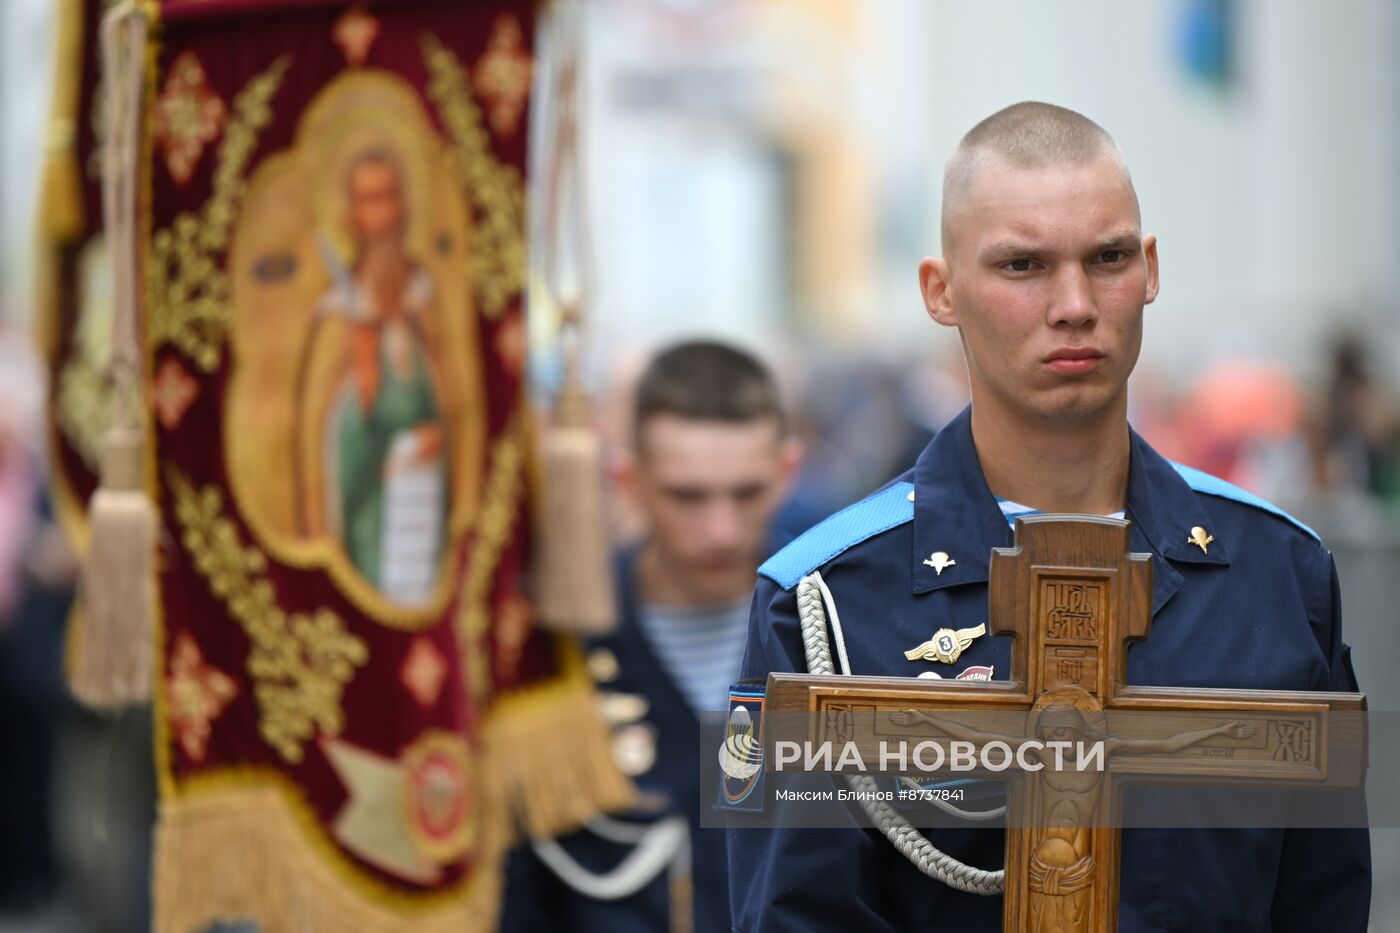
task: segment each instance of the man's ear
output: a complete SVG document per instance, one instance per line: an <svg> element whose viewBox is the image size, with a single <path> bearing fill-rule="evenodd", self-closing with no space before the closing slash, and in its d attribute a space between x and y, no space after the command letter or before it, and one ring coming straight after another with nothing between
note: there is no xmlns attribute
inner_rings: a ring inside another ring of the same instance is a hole
<svg viewBox="0 0 1400 933"><path fill-rule="evenodd" d="M783 499L789 494L794 483L797 474L805 457L806 445L804 441L795 436L790 435L781 440L780 459L782 475Z"/></svg>
<svg viewBox="0 0 1400 933"><path fill-rule="evenodd" d="M1143 241L1143 247L1146 264L1146 290L1145 303L1149 304L1153 302L1159 293L1159 267L1157 245L1157 238L1153 235L1147 235Z"/></svg>
<svg viewBox="0 0 1400 933"><path fill-rule="evenodd" d="M949 268L947 259L930 257L922 260L919 265L919 283L926 310L931 319L944 326L958 326L958 319L951 300L949 284Z"/></svg>

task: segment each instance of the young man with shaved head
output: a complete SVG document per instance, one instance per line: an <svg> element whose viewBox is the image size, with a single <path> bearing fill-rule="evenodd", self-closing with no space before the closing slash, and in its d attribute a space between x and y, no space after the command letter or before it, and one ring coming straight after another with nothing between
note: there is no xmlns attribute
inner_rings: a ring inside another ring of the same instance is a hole
<svg viewBox="0 0 1400 933"><path fill-rule="evenodd" d="M1152 637L1128 651L1128 680L1143 685L1350 691L1357 689L1343 635L1332 556L1309 528L1248 492L1160 457L1128 424L1127 381L1140 352L1145 309L1159 288L1157 238L1143 234L1138 200L1121 150L1103 129L1078 113L1047 104L1022 102L990 116L967 133L945 168L941 256L919 264L919 285L930 318L959 332L969 372L972 405L936 435L910 471L857 506L837 513L761 566L743 671L746 681L808 668L793 591L804 576L819 570L841 619L849 674L1005 678L1010 664L1010 640L974 634L960 652L912 652L940 628L975 632L986 619L989 552L1011 544L1015 514L1046 512L1116 516L1131 521L1131 550L1153 555ZM1119 931L1365 931L1370 890L1369 838L1365 830L1127 829L1121 833ZM731 902L735 929L744 933L810 930L1001 930L1002 898L961 892L925 875L874 829L750 829L737 814L730 830ZM1004 832L970 823L928 832L933 845L964 863L987 870L1002 867Z"/></svg>

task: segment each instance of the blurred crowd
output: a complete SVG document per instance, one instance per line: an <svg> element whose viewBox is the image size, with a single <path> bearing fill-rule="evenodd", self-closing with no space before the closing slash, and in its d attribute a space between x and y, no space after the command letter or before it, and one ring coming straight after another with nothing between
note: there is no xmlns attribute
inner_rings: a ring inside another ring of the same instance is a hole
<svg viewBox="0 0 1400 933"><path fill-rule="evenodd" d="M1279 363L1242 360L1212 367L1178 392L1164 391L1166 383L1157 376L1137 394L1135 422L1157 447L1176 459L1245 487L1267 499L1297 503L1338 494L1356 494L1391 503L1400 495L1400 420L1395 391L1379 379L1361 336L1346 334L1335 337L1318 369L1323 375L1315 385L1304 384Z"/></svg>

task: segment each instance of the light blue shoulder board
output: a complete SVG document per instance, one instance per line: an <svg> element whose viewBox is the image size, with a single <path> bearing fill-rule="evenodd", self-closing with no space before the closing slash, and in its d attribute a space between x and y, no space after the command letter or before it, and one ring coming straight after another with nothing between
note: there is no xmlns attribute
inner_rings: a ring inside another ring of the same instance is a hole
<svg viewBox="0 0 1400 933"><path fill-rule="evenodd" d="M899 481L830 516L801 535L771 557L759 568L758 573L769 578L786 590L795 587L807 574L863 541L913 519L914 505L910 497L915 487L912 483Z"/></svg>
<svg viewBox="0 0 1400 933"><path fill-rule="evenodd" d="M1286 512L1265 500L1224 480L1196 469L1172 461L1173 467L1192 489L1198 492L1240 502L1262 510L1287 521L1317 541L1321 542L1320 536L1311 528Z"/></svg>

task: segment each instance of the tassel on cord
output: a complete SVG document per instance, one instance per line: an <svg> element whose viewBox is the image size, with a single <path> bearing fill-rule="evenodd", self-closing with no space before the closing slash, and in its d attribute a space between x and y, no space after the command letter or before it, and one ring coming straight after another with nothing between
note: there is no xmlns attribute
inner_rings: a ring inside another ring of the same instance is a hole
<svg viewBox="0 0 1400 933"><path fill-rule="evenodd" d="M603 480L603 457L601 440L591 423L590 402L582 386L571 376L556 399L552 422L546 429L540 447L544 485L540 512L539 549L536 569L538 614L544 627L581 634L602 634L616 625L617 609L612 572L611 545Z"/></svg>
<svg viewBox="0 0 1400 933"><path fill-rule="evenodd" d="M108 120L104 143L103 208L113 287L113 341L108 373L114 398L114 420L104 440L100 486L93 496L89 508L90 541L80 584L82 623L72 674L73 692L89 707L116 708L150 699L153 652L151 623L154 587L155 512L145 490L145 445L138 288L136 198L147 31L146 17L131 0L111 9L103 19L100 38Z"/></svg>
<svg viewBox="0 0 1400 933"><path fill-rule="evenodd" d="M545 628L580 634L601 634L616 627L617 607L611 557L612 546L605 494L602 443L593 424L590 401L581 377L582 315L591 275L591 253L584 210L582 174L577 142L578 13L567 23L562 9L558 28L559 46L553 155L546 200L545 278L556 306L561 309L561 348L564 359L564 381L540 445L543 482L538 528L539 551L535 570L538 617ZM558 267L564 245L553 241L561 233L561 199L565 193L564 174L571 175L568 191L572 208L567 217L573 228L570 241L578 284L575 297L565 300Z"/></svg>

